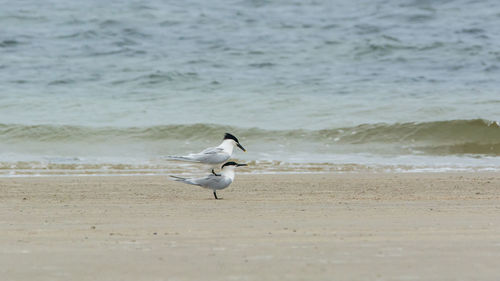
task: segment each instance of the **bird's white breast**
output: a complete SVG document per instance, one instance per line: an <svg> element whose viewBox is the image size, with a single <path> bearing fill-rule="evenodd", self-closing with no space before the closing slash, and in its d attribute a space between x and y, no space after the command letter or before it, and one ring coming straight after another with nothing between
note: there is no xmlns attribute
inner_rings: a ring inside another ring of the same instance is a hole
<svg viewBox="0 0 500 281"><path fill-rule="evenodd" d="M230 155L232 155L233 149L234 149L234 145L233 140L232 140L227 139L223 141L218 147L223 149L224 152Z"/></svg>

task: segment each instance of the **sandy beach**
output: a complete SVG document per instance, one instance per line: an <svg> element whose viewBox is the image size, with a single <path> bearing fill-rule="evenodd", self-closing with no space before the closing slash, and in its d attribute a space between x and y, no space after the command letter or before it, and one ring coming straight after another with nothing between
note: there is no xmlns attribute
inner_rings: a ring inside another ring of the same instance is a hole
<svg viewBox="0 0 500 281"><path fill-rule="evenodd" d="M378 174L354 173L349 174L293 175L237 175L235 184L218 193L222 200L214 200L210 191L167 180L164 176L62 177L0 178L0 280L396 280L500 280L500 175L491 173L457 173Z"/></svg>

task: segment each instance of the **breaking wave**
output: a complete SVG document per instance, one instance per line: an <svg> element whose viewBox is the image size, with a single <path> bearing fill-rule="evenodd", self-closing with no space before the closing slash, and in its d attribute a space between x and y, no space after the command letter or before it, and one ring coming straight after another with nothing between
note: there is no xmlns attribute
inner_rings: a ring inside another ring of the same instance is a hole
<svg viewBox="0 0 500 281"><path fill-rule="evenodd" d="M204 141L218 139L227 131L232 132L247 143L252 142L258 144L272 143L297 144L315 143L331 146L340 145L361 146L369 149L370 145L405 148L400 150L434 155L457 154L475 154L500 155L500 126L498 122L480 119L472 120L456 120L416 123L374 124L363 124L358 126L318 130L267 130L256 128L245 129L211 124L171 125L144 127L92 127L57 125L30 125L0 124L0 143L17 144L28 143L83 143L90 144L98 142L102 145L107 143L111 144L119 142L123 144L130 142L134 143L147 142L179 141L186 142Z"/></svg>

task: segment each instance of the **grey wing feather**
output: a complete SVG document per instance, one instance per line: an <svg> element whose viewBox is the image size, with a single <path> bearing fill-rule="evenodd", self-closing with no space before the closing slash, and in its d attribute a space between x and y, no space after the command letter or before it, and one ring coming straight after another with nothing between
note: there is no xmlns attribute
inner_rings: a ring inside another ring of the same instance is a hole
<svg viewBox="0 0 500 281"><path fill-rule="evenodd" d="M166 159L171 160L190 161L191 162L198 162L198 161L194 159L188 155L189 156L166 156Z"/></svg>
<svg viewBox="0 0 500 281"><path fill-rule="evenodd" d="M222 163L226 161L230 158L230 155L224 152L222 148L216 147L211 147L213 148L208 148L199 153L186 155L187 156L169 156L168 158L172 160L177 160L197 162L211 164L218 164Z"/></svg>
<svg viewBox="0 0 500 281"><path fill-rule="evenodd" d="M218 164L222 163L226 161L230 158L230 155L224 152L222 148L215 147L213 148L208 148L197 154L189 154L190 158L195 159L195 161L203 163L212 164Z"/></svg>
<svg viewBox="0 0 500 281"><path fill-rule="evenodd" d="M206 187L216 185L222 178L223 177L212 175L214 174L211 174L204 177L191 180L198 185Z"/></svg>
<svg viewBox="0 0 500 281"><path fill-rule="evenodd" d="M231 182L231 180L226 177L220 176L216 176L212 174L211 174L201 178L193 179L192 182L200 186L211 189L222 189L228 186Z"/></svg>
<svg viewBox="0 0 500 281"><path fill-rule="evenodd" d="M189 184L195 184L190 180L192 179L180 177L171 175L169 176L175 181L181 182Z"/></svg>
<svg viewBox="0 0 500 281"><path fill-rule="evenodd" d="M212 148L208 148L204 150L197 154L215 154L223 151L223 149L218 147L210 147Z"/></svg>
<svg viewBox="0 0 500 281"><path fill-rule="evenodd" d="M176 181L184 181L187 179L185 178L171 175L169 176L174 179Z"/></svg>
<svg viewBox="0 0 500 281"><path fill-rule="evenodd" d="M211 174L204 177L198 178L185 178L174 176L170 176L174 179L173 180L181 182L188 184L195 185L214 190L224 189L232 183L232 181L230 178L222 176L216 176L212 174Z"/></svg>

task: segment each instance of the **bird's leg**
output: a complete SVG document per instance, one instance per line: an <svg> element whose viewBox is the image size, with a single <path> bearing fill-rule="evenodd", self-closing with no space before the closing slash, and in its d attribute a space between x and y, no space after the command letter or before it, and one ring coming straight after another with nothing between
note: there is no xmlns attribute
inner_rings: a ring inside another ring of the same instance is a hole
<svg viewBox="0 0 500 281"><path fill-rule="evenodd" d="M216 176L221 176L221 174L219 174L215 173L214 169L212 169L212 174Z"/></svg>
<svg viewBox="0 0 500 281"><path fill-rule="evenodd" d="M216 200L218 200L218 198L215 190L214 189L213 193Z"/></svg>

